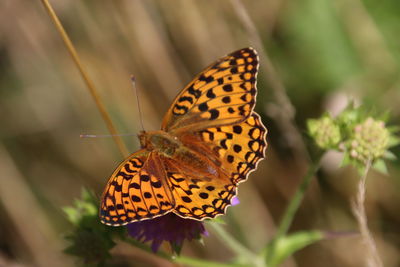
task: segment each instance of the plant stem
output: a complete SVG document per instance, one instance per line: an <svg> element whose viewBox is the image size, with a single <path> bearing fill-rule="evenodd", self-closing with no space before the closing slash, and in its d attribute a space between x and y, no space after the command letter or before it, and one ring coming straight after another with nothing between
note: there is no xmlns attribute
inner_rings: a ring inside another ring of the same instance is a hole
<svg viewBox="0 0 400 267"><path fill-rule="evenodd" d="M191 258L189 257L179 256L174 259L174 263L175 262L187 265L187 266L196 267L246 267L249 265L235 264L228 264L215 262L211 261L207 261L200 259Z"/></svg>
<svg viewBox="0 0 400 267"><path fill-rule="evenodd" d="M314 176L320 165L320 162L322 155L319 155L316 161L310 165L308 171L303 180L297 189L286 210L284 214L280 224L278 228L275 240L277 240L287 234L288 231L293 221L295 215L300 205L309 186L311 181Z"/></svg>
<svg viewBox="0 0 400 267"><path fill-rule="evenodd" d="M371 160L368 160L366 164L364 172L358 184L358 190L356 198L352 203L352 207L353 213L357 220L362 238L365 244L369 250L369 253L366 253L366 258L367 266L372 267L383 267L382 261L378 253L375 242L368 228L368 222L364 207L366 188L366 179L371 166Z"/></svg>
<svg viewBox="0 0 400 267"><path fill-rule="evenodd" d="M123 156L126 157L129 155L128 151L125 145L122 140L117 134L116 128L115 128L95 87L93 81L89 77L85 69L82 64L77 52L69 37L56 14L48 0L41 0L47 12L55 26L61 37L76 66L80 73L89 91L92 96L103 119L106 124L108 129L113 136L112 136L118 147Z"/></svg>
<svg viewBox="0 0 400 267"><path fill-rule="evenodd" d="M147 252L152 254L153 256L155 255L161 258L171 261L173 260L171 256L171 255L162 251L157 251L155 254L152 250L148 245L136 240L137 239L131 238L126 238L121 240L133 246L141 249Z"/></svg>
<svg viewBox="0 0 400 267"><path fill-rule="evenodd" d="M131 238L125 238L127 239L123 239L123 241L133 246L141 249L149 253L152 253L153 257L155 255L161 258L174 262L189 265L187 266L198 267L246 267L245 265L237 264L227 264L210 261L206 261L202 259L199 259L182 256L172 256L169 254L162 251L158 251L158 252L154 254L149 246L143 243Z"/></svg>
<svg viewBox="0 0 400 267"><path fill-rule="evenodd" d="M252 266L256 266L261 267L265 266L264 260L254 253L245 247L231 236L221 225L222 224L212 222L208 222L207 224L217 235L229 248L239 256L246 258L248 262Z"/></svg>

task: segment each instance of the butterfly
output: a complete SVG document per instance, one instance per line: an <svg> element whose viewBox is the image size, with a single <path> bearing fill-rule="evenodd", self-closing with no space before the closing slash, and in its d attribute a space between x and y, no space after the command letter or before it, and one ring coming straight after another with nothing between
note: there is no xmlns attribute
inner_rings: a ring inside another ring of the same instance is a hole
<svg viewBox="0 0 400 267"><path fill-rule="evenodd" d="M119 226L138 221L154 218L172 212L183 218L199 220L212 218L224 213L237 191L238 184L246 180L250 172L256 168L258 163L265 155L267 130L262 123L259 115L254 110L257 92L256 79L258 68L258 54L253 48L245 48L222 57L198 74L176 97L163 119L161 130L157 131L140 132L139 137L141 149L132 154L119 165L112 174L101 197L100 218L102 223L112 226Z"/></svg>

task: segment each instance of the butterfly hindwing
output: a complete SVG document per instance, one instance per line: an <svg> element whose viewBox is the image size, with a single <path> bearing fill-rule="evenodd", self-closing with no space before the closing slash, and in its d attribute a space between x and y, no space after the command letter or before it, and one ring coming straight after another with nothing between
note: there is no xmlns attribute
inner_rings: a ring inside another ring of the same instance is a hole
<svg viewBox="0 0 400 267"><path fill-rule="evenodd" d="M230 204L232 199L236 194L236 187L234 183L224 175L216 175L213 177L205 177L196 172L189 172L184 170L184 166L180 165L179 166L166 163L167 176L167 180L172 192L175 202L175 207L173 212L181 217L199 220L208 219L216 217L217 215L224 214L225 210Z"/></svg>
<svg viewBox="0 0 400 267"><path fill-rule="evenodd" d="M131 222L153 218L164 214L170 211L174 205L172 194L168 186L163 182L164 172L160 167L159 159L157 153L140 150L121 163L111 176L102 196L102 204L100 210L100 215L101 221L105 224L115 226L124 225Z"/></svg>
<svg viewBox="0 0 400 267"><path fill-rule="evenodd" d="M162 130L173 132L174 131L184 131L188 129L194 130L207 128L215 126L226 125L240 122L246 119L251 113L254 107L256 94L256 78L258 67L258 57L256 51L251 48L244 48L228 55L222 58L204 70L179 93L164 118L162 126Z"/></svg>
<svg viewBox="0 0 400 267"><path fill-rule="evenodd" d="M214 176L200 176L201 170L193 171L185 171L185 166L182 161L172 164L166 164L167 180L175 201L174 213L182 217L200 220L213 218L220 214L224 214L226 209L231 203L232 198L236 195L237 185L248 177L249 173L255 169L259 161L264 158L264 155L267 144L265 140L267 131L262 123L258 114L253 112L249 118L238 124L209 128L196 133L184 134L179 137L184 143L200 160L209 162L208 166L212 169L218 170ZM197 136L197 141L192 135Z"/></svg>
<svg viewBox="0 0 400 267"><path fill-rule="evenodd" d="M244 122L237 124L211 128L203 130L198 133L204 142L210 146L212 151L216 151L218 156L217 157L221 162L221 168L228 172L230 178L234 184L238 183L245 180L250 172L255 169L259 161L264 158L267 145L266 138L267 130L264 125L263 125L259 116L256 112L253 112L251 116Z"/></svg>

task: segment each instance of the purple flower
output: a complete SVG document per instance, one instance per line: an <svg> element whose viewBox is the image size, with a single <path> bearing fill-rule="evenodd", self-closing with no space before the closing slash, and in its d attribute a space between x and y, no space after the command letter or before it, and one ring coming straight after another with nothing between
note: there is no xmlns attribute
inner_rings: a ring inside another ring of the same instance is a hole
<svg viewBox="0 0 400 267"><path fill-rule="evenodd" d="M167 214L153 219L132 223L127 225L127 228L129 235L141 242L146 242L151 241L151 249L156 253L163 241L169 242L176 253L179 253L185 239L189 240L196 239L200 239L201 235L209 236L208 233L205 229L203 222L190 219L184 219L172 213Z"/></svg>
<svg viewBox="0 0 400 267"><path fill-rule="evenodd" d="M193 239L200 239L201 235L208 236L208 233L205 228L203 222L191 219L184 219L171 212L165 215L151 219L132 223L127 225L127 229L130 236L141 242L146 242L151 241L151 249L156 253L163 241L169 242L176 253L179 253L185 239L190 241ZM231 205L234 206L240 204L239 200L236 196L231 199Z"/></svg>
<svg viewBox="0 0 400 267"><path fill-rule="evenodd" d="M234 196L231 200L231 204L232 206L236 206L236 205L240 204L239 198L236 196Z"/></svg>

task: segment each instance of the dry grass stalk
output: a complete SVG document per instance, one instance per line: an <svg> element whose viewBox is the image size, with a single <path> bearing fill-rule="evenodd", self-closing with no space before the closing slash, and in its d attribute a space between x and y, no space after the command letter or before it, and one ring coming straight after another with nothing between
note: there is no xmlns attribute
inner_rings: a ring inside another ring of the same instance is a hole
<svg viewBox="0 0 400 267"><path fill-rule="evenodd" d="M355 217L358 223L361 236L363 242L367 249L366 257L365 262L366 260L366 266L371 267L383 267L382 261L378 253L374 239L368 227L368 222L365 210L364 201L365 203L366 184L366 180L368 172L371 166L371 160L368 160L365 169L364 173L361 178L358 184L358 190L356 198L352 203L352 210Z"/></svg>

